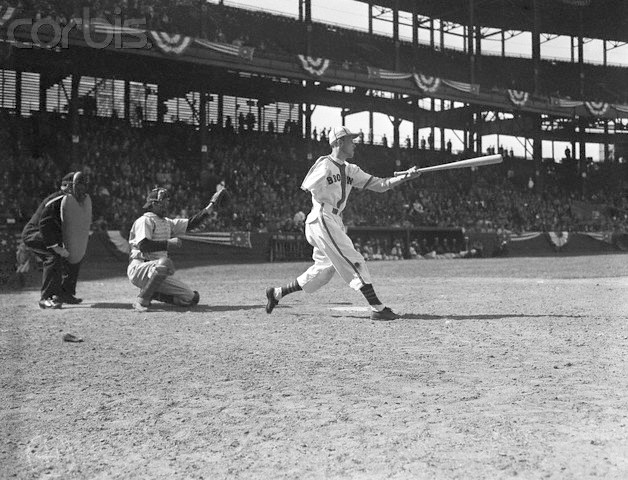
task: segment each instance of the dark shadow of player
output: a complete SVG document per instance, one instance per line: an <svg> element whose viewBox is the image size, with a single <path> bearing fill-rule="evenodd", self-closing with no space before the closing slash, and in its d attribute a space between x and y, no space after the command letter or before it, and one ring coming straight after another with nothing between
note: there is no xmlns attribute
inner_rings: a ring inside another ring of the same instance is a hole
<svg viewBox="0 0 628 480"><path fill-rule="evenodd" d="M206 305L200 304L193 307L182 307L164 303L153 302L150 306L148 312L144 313L159 312L217 312L234 311L260 309L260 305ZM79 308L83 307L101 309L124 310L134 311L131 303L113 302L100 302L89 305L84 305L72 306L72 308Z"/></svg>

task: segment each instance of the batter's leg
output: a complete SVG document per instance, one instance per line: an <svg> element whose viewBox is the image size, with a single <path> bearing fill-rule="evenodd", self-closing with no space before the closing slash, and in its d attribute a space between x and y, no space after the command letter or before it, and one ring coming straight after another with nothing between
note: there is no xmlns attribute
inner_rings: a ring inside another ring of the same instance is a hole
<svg viewBox="0 0 628 480"><path fill-rule="evenodd" d="M356 251L353 243L349 237L340 221L335 221L335 217L328 217L322 214L318 222L312 223L312 230L315 234L314 238L323 255L329 259L340 276L355 290L359 290L364 296L372 309L371 318L375 320L392 320L400 317L383 305L375 293L366 263L362 255Z"/></svg>
<svg viewBox="0 0 628 480"><path fill-rule="evenodd" d="M363 256L355 250L353 242L347 235L341 222L332 217L321 215L318 221L310 224L311 237L323 256L327 258L337 272L350 287L358 292L364 285L372 283L369 271Z"/></svg>

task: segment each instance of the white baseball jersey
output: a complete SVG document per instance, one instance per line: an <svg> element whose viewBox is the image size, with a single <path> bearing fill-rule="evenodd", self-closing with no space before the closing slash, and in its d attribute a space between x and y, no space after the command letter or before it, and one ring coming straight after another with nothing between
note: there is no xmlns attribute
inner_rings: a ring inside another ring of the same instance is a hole
<svg viewBox="0 0 628 480"><path fill-rule="evenodd" d="M130 255L130 260L137 259L149 261L155 260L169 256L167 250L144 253L139 250L139 243L144 239L156 241L166 241L171 238L176 237L185 233L188 225L188 219L172 219L165 217L161 217L151 212L146 212L134 222L130 230L129 243L131 248Z"/></svg>
<svg viewBox="0 0 628 480"><path fill-rule="evenodd" d="M339 213L344 210L350 192L353 187L366 188L375 177L363 171L356 165L346 162L336 162L329 156L323 156L318 159L310 169L301 185L302 190L311 192L312 196L313 208L305 222L310 223L317 214L311 215L324 204L333 207Z"/></svg>

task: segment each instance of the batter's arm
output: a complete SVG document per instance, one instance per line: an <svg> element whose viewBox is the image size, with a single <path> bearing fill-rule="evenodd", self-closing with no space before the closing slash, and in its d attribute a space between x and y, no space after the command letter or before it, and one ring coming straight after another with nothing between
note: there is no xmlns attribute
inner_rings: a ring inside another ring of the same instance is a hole
<svg viewBox="0 0 628 480"><path fill-rule="evenodd" d="M383 178L372 176L367 180L362 189L366 189L380 193L390 190L408 181L418 177L421 173L419 172L417 167L413 167L401 175L391 177Z"/></svg>

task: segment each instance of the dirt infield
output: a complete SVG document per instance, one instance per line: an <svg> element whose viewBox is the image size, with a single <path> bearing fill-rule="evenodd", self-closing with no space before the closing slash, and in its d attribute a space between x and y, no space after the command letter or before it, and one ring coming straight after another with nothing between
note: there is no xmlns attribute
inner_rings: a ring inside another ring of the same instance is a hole
<svg viewBox="0 0 628 480"><path fill-rule="evenodd" d="M165 307L144 315L129 309L135 292L123 276L102 275L104 266L87 266L78 293L86 303L56 311L39 311L37 288L2 293L0 404L1 421L0 478L178 478L220 478L293 479L338 478L486 479L509 478L540 479L628 478L628 255L604 255L588 257L383 262L370 264L379 296L404 316L396 322L380 323L369 321L363 298L336 279L314 296L298 292L283 300L271 316L264 313L264 287L294 278L307 263L221 266L181 270L177 273L201 292L201 306L192 312ZM61 341L67 332L85 340L79 344Z"/></svg>

